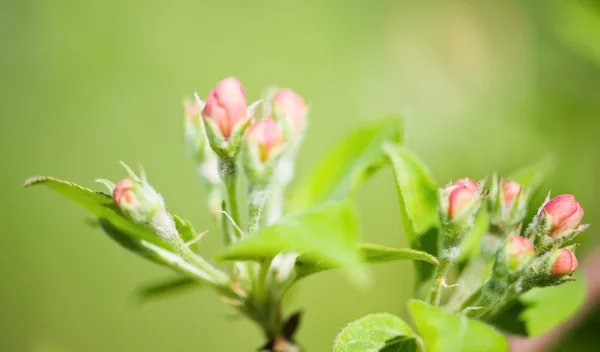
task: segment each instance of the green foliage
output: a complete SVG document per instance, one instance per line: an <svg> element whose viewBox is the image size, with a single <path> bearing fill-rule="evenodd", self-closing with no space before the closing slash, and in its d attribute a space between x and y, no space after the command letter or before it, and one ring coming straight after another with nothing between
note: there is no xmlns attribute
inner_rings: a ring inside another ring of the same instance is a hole
<svg viewBox="0 0 600 352"><path fill-rule="evenodd" d="M577 275L577 280L557 286L541 288L535 288L521 296L515 304L505 311L494 317L493 323L502 329L510 332L533 336L541 335L549 331L574 313L584 302L587 290L586 280L580 275Z"/></svg>
<svg viewBox="0 0 600 352"><path fill-rule="evenodd" d="M423 261L438 266L439 262L436 258L428 253L411 249L390 247L380 245L366 244L360 244L359 249L361 253L361 258L364 263L373 264L402 260L414 260ZM298 279L318 272L338 268L322 260L316 260L309 255L301 255L296 262L296 274Z"/></svg>
<svg viewBox="0 0 600 352"><path fill-rule="evenodd" d="M385 159L381 149L382 142L388 141L400 143L402 139L402 119L398 116L390 116L358 130L339 141L322 159L308 176L299 183L299 187L295 189L294 196L291 200L291 210L296 211L304 209L310 206L331 200L340 200L344 198L359 186L371 175L382 167L385 163Z"/></svg>
<svg viewBox="0 0 600 352"><path fill-rule="evenodd" d="M416 351L416 336L408 324L401 319L393 315L385 313L367 315L347 325L338 335L334 344L333 352L374 352L385 351L389 352L396 351Z"/></svg>
<svg viewBox="0 0 600 352"><path fill-rule="evenodd" d="M412 248L437 255L437 230L439 226L437 191L438 187L426 166L415 154L405 147L388 143L383 146L383 150L391 163L394 172L400 205L400 212L407 241ZM423 281L431 275L433 267L415 263L419 280Z"/></svg>
<svg viewBox="0 0 600 352"><path fill-rule="evenodd" d="M347 200L332 202L311 208L307 211L282 218L276 223L247 236L240 241L228 247L226 251L216 258L220 260L253 261L259 261L272 258L282 251L305 254L332 267L346 267L361 271L359 265L361 259L357 244L358 225L355 210L351 202Z"/></svg>
<svg viewBox="0 0 600 352"><path fill-rule="evenodd" d="M409 310L417 330L424 341L427 352L442 352L450 351L473 352L501 352L508 351L508 343L505 337L490 326L479 321L468 319L467 317L446 311L442 309L431 306L421 301L415 300L409 301Z"/></svg>

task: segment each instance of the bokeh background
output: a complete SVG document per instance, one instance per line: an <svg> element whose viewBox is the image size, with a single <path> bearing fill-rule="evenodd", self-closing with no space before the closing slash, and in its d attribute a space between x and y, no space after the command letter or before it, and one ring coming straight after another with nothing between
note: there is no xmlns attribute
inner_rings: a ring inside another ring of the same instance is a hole
<svg viewBox="0 0 600 352"><path fill-rule="evenodd" d="M263 87L273 84L296 89L312 104L310 128L299 161L299 174L306 173L325 148L355 127L393 111L407 115L407 144L426 161L441 184L462 176L480 178L496 171L502 174L554 153L559 164L548 183L554 193L572 192L586 209L586 222L600 224L600 5L593 0L415 1L304 0L282 1L246 1L0 0L0 183L2 187L0 253L0 350L38 352L113 351L252 351L264 342L257 328L244 319L239 319L209 291L199 290L141 305L136 302L134 292L141 284L167 276L170 272L130 254L84 223L86 212L47 189L23 190L20 184L31 175L51 175L101 189L93 180L100 177L116 180L125 175L117 161L143 162L153 185L164 195L170 210L194 222L196 229L211 229L202 188L183 149L181 99L196 90L203 96L221 79L234 74L244 83L249 99L257 99ZM335 334L348 322L370 312L388 311L404 315L404 303L411 293L412 275L409 262L373 267L374 285L361 290L349 284L341 273L331 272L308 278L295 292L289 309L301 308L306 312L298 338L308 351L330 351ZM357 194L364 240L392 245L404 245L391 170L380 172ZM597 351L599 318L594 318L565 344L577 351ZM596 226L581 236L581 259L599 243ZM205 253L218 253L220 239L208 234Z"/></svg>

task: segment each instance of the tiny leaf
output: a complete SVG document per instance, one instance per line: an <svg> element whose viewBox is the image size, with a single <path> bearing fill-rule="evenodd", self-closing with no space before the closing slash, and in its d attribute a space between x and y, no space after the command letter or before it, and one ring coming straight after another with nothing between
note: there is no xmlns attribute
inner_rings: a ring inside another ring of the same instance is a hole
<svg viewBox="0 0 600 352"><path fill-rule="evenodd" d="M498 332L492 327L476 320L471 320L464 316L449 312L439 308L431 306L421 301L415 300L409 301L409 310L418 331L423 339L428 352L454 351L469 352L501 352L508 351L508 343L505 337Z"/></svg>
<svg viewBox="0 0 600 352"><path fill-rule="evenodd" d="M365 352L394 351L408 351L412 349L401 349L408 346L407 342L410 340L415 340L415 336L410 326L397 316L386 313L368 315L357 320L347 325L338 335L335 340L333 352ZM413 343L413 351L417 348Z"/></svg>
<svg viewBox="0 0 600 352"><path fill-rule="evenodd" d="M313 205L332 200L340 200L344 198L357 188L370 176L382 167L385 163L385 159L381 149L382 142L389 141L398 143L402 142L402 119L397 116L392 116L362 128L339 141L330 151L326 153L313 172L300 182L291 201L291 210L298 211Z"/></svg>

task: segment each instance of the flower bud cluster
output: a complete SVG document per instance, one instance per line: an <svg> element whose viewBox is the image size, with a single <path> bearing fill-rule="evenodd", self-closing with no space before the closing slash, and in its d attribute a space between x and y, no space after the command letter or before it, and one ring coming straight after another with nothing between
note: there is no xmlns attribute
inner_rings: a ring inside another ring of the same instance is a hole
<svg viewBox="0 0 600 352"><path fill-rule="evenodd" d="M572 195L560 195L552 199L545 201L527 232L529 238L527 247L529 252L535 249L535 256L517 260L519 268L525 268L519 272L521 291L534 287L552 286L570 280L573 272L577 266L577 260L574 254L576 245L572 245L562 248L564 243L574 238L576 234L584 230L587 226L580 225L584 213L583 209ZM502 250L496 256L496 264L504 262ZM508 243L517 237L512 237L506 242ZM533 240L533 245L529 246L531 243L529 239Z"/></svg>
<svg viewBox="0 0 600 352"><path fill-rule="evenodd" d="M479 292L473 295L465 304L478 308L467 315L474 317L480 317L490 310L499 309L500 305L495 308L491 307L501 302L507 302L535 287L543 287L559 285L567 281L573 280L572 275L578 264L575 254L576 244L563 247L564 243L587 227L580 225L584 213L583 209L572 195L560 195L550 200L546 199L527 231L527 237L520 236L520 224L506 239L496 254L491 275ZM522 193L523 188L512 185L506 186L515 190L516 197Z"/></svg>
<svg viewBox="0 0 600 352"><path fill-rule="evenodd" d="M204 133L207 137L210 147L221 157L227 157L231 159L237 159L237 155L240 150L245 150L243 158L249 176L265 177L273 171L274 162L282 153L285 144L296 137L301 136L305 127L308 108L302 97L290 89L275 90L271 96L247 107L245 91L239 80L234 77L228 77L218 83L208 96L204 104L200 101L195 105L187 105L186 110L189 122L186 126L186 138L188 142L188 149L197 154L202 144L200 134ZM264 108L262 114L256 111L257 103L262 103ZM196 124L196 118L200 114L202 118L201 124Z"/></svg>

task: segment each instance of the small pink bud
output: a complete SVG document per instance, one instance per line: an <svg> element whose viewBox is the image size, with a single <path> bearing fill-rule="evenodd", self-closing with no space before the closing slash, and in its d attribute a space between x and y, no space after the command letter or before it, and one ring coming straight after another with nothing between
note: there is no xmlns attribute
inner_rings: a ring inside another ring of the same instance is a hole
<svg viewBox="0 0 600 352"><path fill-rule="evenodd" d="M468 179L462 179L453 184L446 186L446 191L450 193L448 193L449 201L449 205L448 216L451 219L458 213L467 205L474 200L476 193L478 192L479 186L476 182Z"/></svg>
<svg viewBox="0 0 600 352"><path fill-rule="evenodd" d="M544 207L542 211L544 215L550 218L551 222L551 230L548 236L553 237L563 232L576 229L580 224L584 214L584 210L576 200L573 195L567 194L563 194L551 199Z"/></svg>
<svg viewBox="0 0 600 352"><path fill-rule="evenodd" d="M514 181L510 180L508 180L502 184L503 191L504 195L504 202L506 206L510 206L513 201L522 189L522 185L521 185Z"/></svg>
<svg viewBox="0 0 600 352"><path fill-rule="evenodd" d="M243 120L247 117L247 111L246 100L244 90L238 79L234 77L228 77L221 81L211 92L207 98L205 107L203 113L204 118L213 120L218 126L221 133L226 140L230 137L233 129L237 123Z"/></svg>
<svg viewBox="0 0 600 352"><path fill-rule="evenodd" d="M553 265L551 269L551 275L556 276L561 276L565 275L570 274L577 268L578 262L576 257L570 250L562 248L564 249L560 249Z"/></svg>
<svg viewBox="0 0 600 352"><path fill-rule="evenodd" d="M256 122L249 127L246 133L246 137L250 142L255 144L258 147L261 159L264 163L270 156L272 151L283 143L283 137L282 132L277 123L271 118L267 117Z"/></svg>
<svg viewBox="0 0 600 352"><path fill-rule="evenodd" d="M525 237L519 236L515 236L509 239L509 243L511 250L511 254L515 256L520 256L526 254L534 254L534 247L531 241Z"/></svg>
<svg viewBox="0 0 600 352"><path fill-rule="evenodd" d="M521 236L516 236L509 238L506 247L507 248L508 262L509 267L514 270L522 266L523 263L527 263L534 257L535 253L534 246L530 240Z"/></svg>
<svg viewBox="0 0 600 352"><path fill-rule="evenodd" d="M274 98L275 113L285 115L290 119L295 130L299 131L303 124L307 111L307 107L302 97L297 94L291 89L282 89L277 92Z"/></svg>
<svg viewBox="0 0 600 352"><path fill-rule="evenodd" d="M131 191L134 185L133 181L130 179L122 179L116 186L113 191L113 197L117 205L120 205L124 203L128 204L132 203L134 199L133 195Z"/></svg>

